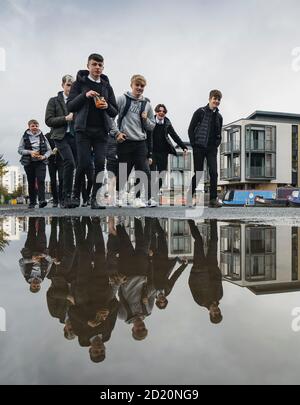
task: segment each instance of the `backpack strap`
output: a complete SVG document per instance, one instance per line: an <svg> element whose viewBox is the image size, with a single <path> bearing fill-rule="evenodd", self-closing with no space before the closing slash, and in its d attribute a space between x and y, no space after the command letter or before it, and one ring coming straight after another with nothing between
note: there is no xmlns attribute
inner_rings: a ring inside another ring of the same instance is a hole
<svg viewBox="0 0 300 405"><path fill-rule="evenodd" d="M143 132L145 132L146 134L147 130L145 126L145 123L142 117L142 113L145 111L147 103L151 101L150 100L146 98L145 97L145 101L144 99L141 105L141 113L140 117L141 121L141 125Z"/></svg>
<svg viewBox="0 0 300 405"><path fill-rule="evenodd" d="M130 108L131 104L131 98L126 95L125 94L126 99L126 103L124 108L121 114L119 114L118 123L118 127L121 132L121 127L123 120L127 114Z"/></svg>
<svg viewBox="0 0 300 405"><path fill-rule="evenodd" d="M28 132L26 132L23 137L24 141L24 145L26 150L32 150L32 146L30 142L29 135L26 133Z"/></svg>
<svg viewBox="0 0 300 405"><path fill-rule="evenodd" d="M118 123L118 127L121 132L121 127L123 120L127 114L130 108L132 99L126 95L125 94L126 99L126 103L124 108L120 115L119 114ZM140 115L142 131L147 132L144 121L142 118L142 113L145 111L147 103L151 101L147 98L144 99L141 105L141 110Z"/></svg>

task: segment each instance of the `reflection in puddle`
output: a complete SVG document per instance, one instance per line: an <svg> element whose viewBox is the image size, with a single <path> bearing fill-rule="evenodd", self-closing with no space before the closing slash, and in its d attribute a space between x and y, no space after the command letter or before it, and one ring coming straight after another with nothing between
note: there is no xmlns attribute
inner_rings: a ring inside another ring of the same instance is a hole
<svg viewBox="0 0 300 405"><path fill-rule="evenodd" d="M15 243L20 242L19 256L14 258L28 287L28 294L46 295L48 312L60 325L65 339L86 351L93 363L103 362L106 358L107 345L114 335L117 325L121 323L126 326L127 338L137 343L149 340L149 325L158 314L161 320L168 316L169 307L177 307L189 296L192 304L206 315L207 323L214 327L226 324L223 307L226 294L225 285L231 285L235 288L243 287L256 295L263 295L296 291L300 290L298 249L300 240L299 228L294 227L255 225L221 222L216 220L197 222L178 219L164 219L120 217L96 218L66 218L8 218L0 220L0 262L5 262L5 252ZM179 297L177 286L184 283L184 292Z"/></svg>

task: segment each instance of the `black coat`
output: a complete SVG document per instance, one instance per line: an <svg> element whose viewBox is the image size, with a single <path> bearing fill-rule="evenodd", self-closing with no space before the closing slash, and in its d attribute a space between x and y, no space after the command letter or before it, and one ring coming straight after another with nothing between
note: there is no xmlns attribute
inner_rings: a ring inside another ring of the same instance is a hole
<svg viewBox="0 0 300 405"><path fill-rule="evenodd" d="M50 137L54 140L62 140L66 133L68 127L68 123L65 118L68 114L68 110L63 97L63 92L59 92L57 96L50 99L47 105L45 116L45 122L47 126L51 128Z"/></svg>
<svg viewBox="0 0 300 405"><path fill-rule="evenodd" d="M98 334L102 334L102 342L104 343L110 340L112 332L115 326L117 318L119 306L119 303L116 298L113 298L108 305L109 314L106 320L98 326L94 328L88 325L88 322L93 319L95 315L95 311L91 311L89 307L84 307L76 305L71 307L69 313L70 319L74 332L78 337L79 344L83 347L88 347L91 345L90 340Z"/></svg>
<svg viewBox="0 0 300 405"><path fill-rule="evenodd" d="M205 256L202 237L194 221L189 221L188 220L192 235L195 240L193 265L189 279L189 286L195 302L199 305L208 309L210 308L211 304L215 303L219 304L219 303L223 296L222 278L222 274L218 265L217 253L218 245L217 223L213 220L210 224L210 237L208 250Z"/></svg>
<svg viewBox="0 0 300 405"><path fill-rule="evenodd" d="M196 143L196 136L197 130L200 126L204 118L207 108L209 108L208 105L207 106L199 108L194 114L191 121L188 131L190 142L192 146L193 147L197 146ZM213 139L214 137L215 146L218 147L220 146L222 139L223 116L219 113L219 110L217 110L214 128ZM205 140L201 140L201 144L203 144L209 140L207 139ZM207 134L209 133L210 129L208 126L207 130Z"/></svg>
<svg viewBox="0 0 300 405"><path fill-rule="evenodd" d="M166 117L165 116L164 132L165 138L169 147L169 149L168 153L177 156L177 152L170 139L169 136L170 135L174 142L184 150L188 148L187 147L181 139L174 129L172 124L170 120ZM155 152L153 153L157 152L159 151L153 151Z"/></svg>
<svg viewBox="0 0 300 405"><path fill-rule="evenodd" d="M69 112L76 113L75 126L75 131L85 131L88 125L87 120L89 112L89 100L85 94L91 90L90 86L88 82L88 77L89 73L86 69L78 72L77 79L73 84L71 90L68 100L67 105ZM105 132L109 132L111 128L111 122L110 118L115 118L118 113L118 108L113 89L110 85L108 77L104 75L101 75L102 92L101 96L104 97L108 104L108 109L104 110Z"/></svg>

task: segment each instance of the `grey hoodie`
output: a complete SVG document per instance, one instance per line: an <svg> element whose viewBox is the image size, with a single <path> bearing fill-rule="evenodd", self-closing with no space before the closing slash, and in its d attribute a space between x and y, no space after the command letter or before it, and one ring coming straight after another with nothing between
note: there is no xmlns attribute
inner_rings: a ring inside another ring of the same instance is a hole
<svg viewBox="0 0 300 405"><path fill-rule="evenodd" d="M127 92L127 93L119 97L117 101L119 113L122 115L126 105L126 96L130 97L132 100L130 108L128 112L122 121L121 128L119 128L115 121L113 121L111 133L115 137L121 132L126 134L128 140L135 141L142 141L147 139L147 135L142 128L140 114L141 116L141 108L142 102L146 100L144 97L138 99L133 96L131 92ZM145 112L147 112L148 116L147 120L145 122L145 128L151 132L154 128L156 123L155 122L154 114L150 102L147 102L145 109Z"/></svg>

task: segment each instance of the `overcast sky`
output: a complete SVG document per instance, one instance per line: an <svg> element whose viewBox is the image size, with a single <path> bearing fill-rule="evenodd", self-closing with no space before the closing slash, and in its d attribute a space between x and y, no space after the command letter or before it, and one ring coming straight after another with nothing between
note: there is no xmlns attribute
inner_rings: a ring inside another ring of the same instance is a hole
<svg viewBox="0 0 300 405"><path fill-rule="evenodd" d="M169 108L169 115L178 133L187 140L187 128L193 112L199 107L206 104L209 90L219 88L225 93L221 109L225 123L247 116L257 109L288 112L300 112L299 95L300 73L295 68L300 66L292 51L300 45L299 2L295 0L245 0L187 0L183 1L171 0L117 0L101 1L91 0L79 1L1 0L0 29L0 46L6 53L6 70L0 72L0 151L13 164L18 162L17 145L29 119L34 118L39 119L43 131L47 130L44 121L44 112L48 99L59 91L61 76L67 73L76 75L77 71L85 67L87 56L93 52L102 53L105 59L105 72L109 77L117 96L128 90L130 77L136 73L144 74L149 81L145 92L154 106L161 101ZM0 71L3 67L3 53L0 49Z"/></svg>

